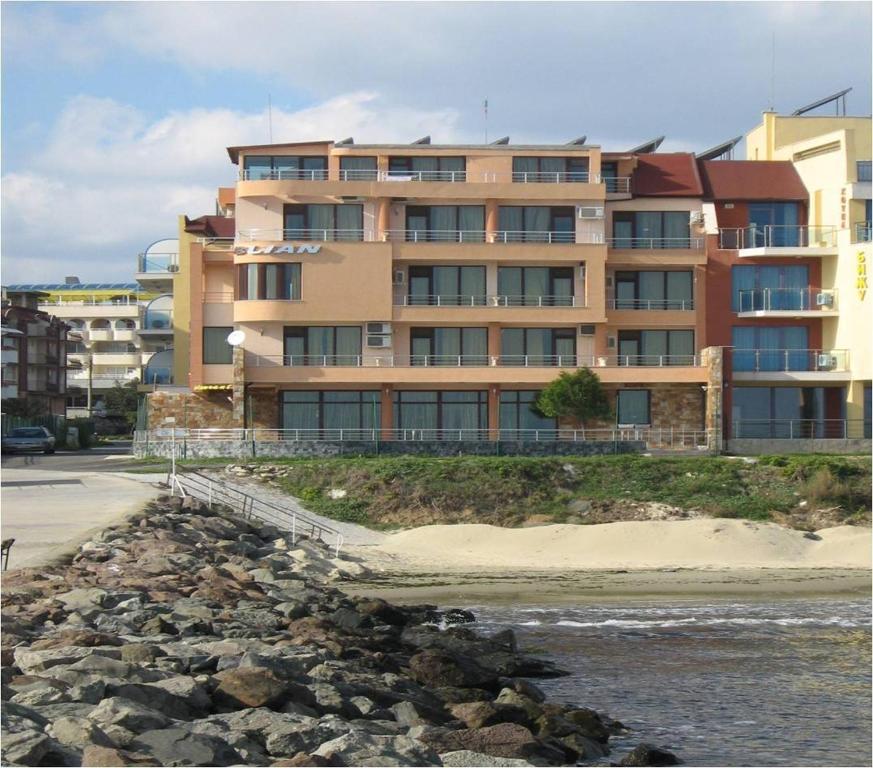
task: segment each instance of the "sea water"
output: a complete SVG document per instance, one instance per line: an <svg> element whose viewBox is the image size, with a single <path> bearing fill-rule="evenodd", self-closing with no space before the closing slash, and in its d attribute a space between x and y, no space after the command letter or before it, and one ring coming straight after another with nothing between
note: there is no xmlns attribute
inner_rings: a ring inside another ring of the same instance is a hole
<svg viewBox="0 0 873 768"><path fill-rule="evenodd" d="M633 730L629 735L612 738L613 760L639 742L651 742L676 752L687 764L706 766L871 766L871 600L802 599L777 601L645 601L539 606L481 606L474 608L480 627L487 632L510 627L516 631L522 650L546 655L572 674L568 677L538 682L552 700L584 705L609 714Z"/></svg>

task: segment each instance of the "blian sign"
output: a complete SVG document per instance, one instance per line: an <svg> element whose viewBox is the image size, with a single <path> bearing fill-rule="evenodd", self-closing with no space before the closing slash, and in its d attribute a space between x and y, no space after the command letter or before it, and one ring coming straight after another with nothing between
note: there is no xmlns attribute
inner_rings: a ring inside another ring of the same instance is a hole
<svg viewBox="0 0 873 768"><path fill-rule="evenodd" d="M277 255L288 254L292 255L297 254L318 254L321 249L321 245L314 244L310 245L281 244L281 245L238 247L234 249L235 255Z"/></svg>

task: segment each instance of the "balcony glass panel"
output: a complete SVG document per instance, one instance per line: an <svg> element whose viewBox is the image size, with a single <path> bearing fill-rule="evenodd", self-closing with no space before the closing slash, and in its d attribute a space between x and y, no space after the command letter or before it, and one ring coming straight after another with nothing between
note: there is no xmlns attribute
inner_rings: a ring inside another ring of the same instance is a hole
<svg viewBox="0 0 873 768"><path fill-rule="evenodd" d="M749 227L746 233L746 240L745 247L749 248L766 247L794 247L802 245L801 240L801 231L799 227L799 205L794 202L767 202L765 203L750 203L748 207L749 213Z"/></svg>
<svg viewBox="0 0 873 768"><path fill-rule="evenodd" d="M692 246L690 234L690 211L616 211L613 215L613 248L668 249L686 249Z"/></svg>
<svg viewBox="0 0 873 768"><path fill-rule="evenodd" d="M810 356L808 352L808 329L804 326L765 327L751 326L736 326L732 328L733 356L733 370L740 372L763 371L810 370Z"/></svg>

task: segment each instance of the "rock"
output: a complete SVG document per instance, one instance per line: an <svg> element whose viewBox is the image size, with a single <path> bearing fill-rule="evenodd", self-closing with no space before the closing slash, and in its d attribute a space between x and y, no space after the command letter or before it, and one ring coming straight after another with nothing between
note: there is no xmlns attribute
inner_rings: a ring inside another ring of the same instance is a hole
<svg viewBox="0 0 873 768"><path fill-rule="evenodd" d="M67 629L55 633L47 637L39 639L30 645L31 651L72 646L86 647L103 646L122 646L122 642L118 637L104 633L86 629Z"/></svg>
<svg viewBox="0 0 873 768"><path fill-rule="evenodd" d="M113 768L116 766L126 766L134 764L122 751L114 748L95 745L89 745L84 748L81 761L82 766L87 766L97 768Z"/></svg>
<svg viewBox="0 0 873 768"><path fill-rule="evenodd" d="M487 701L474 701L474 702L454 704L448 708L453 716L465 724L467 728L474 729L496 724L501 721L496 707L491 703Z"/></svg>
<svg viewBox="0 0 873 768"><path fill-rule="evenodd" d="M289 694L293 691L300 696L306 689L281 679L270 669L259 667L252 667L225 670L216 674L214 677L219 683L213 694L216 703L234 708L245 707L265 707L276 708L280 706L289 698ZM310 694L303 703L310 704L312 699Z"/></svg>
<svg viewBox="0 0 873 768"><path fill-rule="evenodd" d="M202 685L189 676L179 675L142 686L147 689L157 688L167 692L183 702L193 710L207 710L210 706L211 700L207 691Z"/></svg>
<svg viewBox="0 0 873 768"><path fill-rule="evenodd" d="M476 621L475 615L471 611L463 609L453 608L447 610L442 613L442 621L448 626L471 623Z"/></svg>
<svg viewBox="0 0 873 768"><path fill-rule="evenodd" d="M589 709L576 709L569 711L565 711L562 716L578 727L584 735L601 743L606 744L609 738L610 730L596 711Z"/></svg>
<svg viewBox="0 0 873 768"><path fill-rule="evenodd" d="M105 590L98 588L79 588L67 592L54 595L53 599L63 604L64 608L68 611L91 611L99 608L107 594Z"/></svg>
<svg viewBox="0 0 873 768"><path fill-rule="evenodd" d="M111 649L78 647L71 646L32 651L24 647L15 648L14 655L14 663L26 674L37 674L56 666L71 665L86 657L94 655L110 656L114 658L120 658L121 652L116 648Z"/></svg>
<svg viewBox="0 0 873 768"><path fill-rule="evenodd" d="M676 755L664 749L648 744L644 743L637 746L620 761L619 765L624 766L668 766L679 765L682 763Z"/></svg>
<svg viewBox="0 0 873 768"><path fill-rule="evenodd" d="M396 722L406 726L416 725L426 721L418 711L413 703L406 701L393 704L389 709L394 714Z"/></svg>
<svg viewBox="0 0 873 768"><path fill-rule="evenodd" d="M159 730L152 730L142 733L130 743L129 749L153 757L163 766L229 766L240 762L240 755L224 741L216 737L193 733L185 728L172 727Z"/></svg>
<svg viewBox="0 0 873 768"><path fill-rule="evenodd" d="M54 742L46 734L34 729L26 729L14 732L4 732L0 747L0 753L3 765L40 765L49 753L53 751Z"/></svg>
<svg viewBox="0 0 873 768"><path fill-rule="evenodd" d="M497 682L497 675L485 669L471 659L435 650L425 650L414 655L409 662L410 675L415 681L430 687L472 687L489 686Z"/></svg>
<svg viewBox="0 0 873 768"><path fill-rule="evenodd" d="M534 765L522 759L499 757L467 750L456 751L443 753L439 756L444 766L456 766L460 768L477 767L482 768L499 767L514 768L512 767L523 768Z"/></svg>
<svg viewBox="0 0 873 768"><path fill-rule="evenodd" d="M85 718L61 717L51 722L45 732L61 744L79 749L83 749L90 745L105 747L111 747L115 746L106 734L101 729Z"/></svg>
<svg viewBox="0 0 873 768"><path fill-rule="evenodd" d="M590 760L594 760L608 755L610 751L606 745L598 742L579 733L572 733L562 737L558 740L562 745L572 751L578 757L575 759Z"/></svg>
<svg viewBox="0 0 873 768"><path fill-rule="evenodd" d="M502 723L496 725L475 729L465 729L438 734L426 733L419 737L422 741L431 745L441 753L460 750L468 750L488 754L493 756L520 759L539 757L544 749L529 730L523 726L512 723ZM553 758L555 750L545 750Z"/></svg>
<svg viewBox="0 0 873 768"><path fill-rule="evenodd" d="M270 765L275 766L337 766L341 765L341 761L337 760L330 760L323 757L300 752L290 758L282 759L275 761Z"/></svg>
<svg viewBox="0 0 873 768"><path fill-rule="evenodd" d="M420 742L404 736L385 736L373 735L359 731L354 731L324 743L312 754L332 760L339 757L345 765L358 766L423 766L440 765L439 755L433 750Z"/></svg>
<svg viewBox="0 0 873 768"><path fill-rule="evenodd" d="M572 499L567 506L567 511L572 514L584 516L591 511L592 505L590 501L586 499Z"/></svg>
<svg viewBox="0 0 873 768"><path fill-rule="evenodd" d="M102 726L118 726L134 733L141 733L152 729L164 728L170 724L170 719L161 712L136 702L120 697L112 697L102 700L88 715L88 719Z"/></svg>
<svg viewBox="0 0 873 768"><path fill-rule="evenodd" d="M287 725L275 730L267 736L265 743L266 750L271 755L279 757L292 756L300 752L311 753L322 745L346 734L351 730L350 724L335 716L331 715L318 719L308 718L301 722Z"/></svg>
<svg viewBox="0 0 873 768"><path fill-rule="evenodd" d="M530 699L537 703L543 703L547 698L540 688L530 681L523 679L510 679L512 680L503 681L504 685L504 689L509 688Z"/></svg>
<svg viewBox="0 0 873 768"><path fill-rule="evenodd" d="M125 644L121 649L121 660L128 663L149 663L154 662L157 657L165 655L160 649L152 645L136 643Z"/></svg>

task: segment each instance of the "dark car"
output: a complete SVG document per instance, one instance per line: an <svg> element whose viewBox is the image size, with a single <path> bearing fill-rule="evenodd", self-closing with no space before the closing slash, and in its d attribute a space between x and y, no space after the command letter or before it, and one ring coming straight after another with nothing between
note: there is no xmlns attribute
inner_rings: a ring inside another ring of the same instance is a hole
<svg viewBox="0 0 873 768"><path fill-rule="evenodd" d="M53 454L55 450L55 438L46 427L19 427L11 430L10 434L2 436L2 452L29 451L41 451L47 454Z"/></svg>

